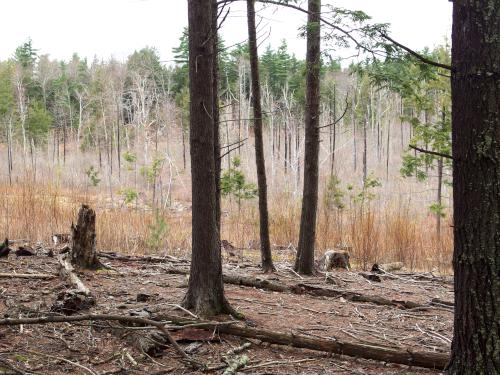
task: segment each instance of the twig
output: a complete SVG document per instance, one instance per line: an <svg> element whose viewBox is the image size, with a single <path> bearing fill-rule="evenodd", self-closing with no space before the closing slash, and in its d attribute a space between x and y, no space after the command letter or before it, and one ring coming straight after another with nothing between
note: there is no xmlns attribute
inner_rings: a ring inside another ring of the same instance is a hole
<svg viewBox="0 0 500 375"><path fill-rule="evenodd" d="M453 156L452 156L448 154L432 151L420 148L413 145L409 145L410 148L415 150L419 152L428 154L442 157L454 160Z"/></svg>
<svg viewBox="0 0 500 375"><path fill-rule="evenodd" d="M405 51L422 62L426 64L452 71L452 66L440 63L430 60L413 50L408 47L407 47L396 41L383 32L380 32L380 35L385 39L389 41Z"/></svg>
<svg viewBox="0 0 500 375"><path fill-rule="evenodd" d="M184 360L196 368L204 368L206 366L190 358L183 350L166 329L164 323L148 319L138 317L101 314L89 314L87 315L61 316L45 316L34 318L17 318L19 319L9 318L0 320L0 326L5 325L9 326L14 325L45 324L49 323L74 322L90 320L109 321L116 321L143 324L154 326L164 334L169 342Z"/></svg>
<svg viewBox="0 0 500 375"><path fill-rule="evenodd" d="M32 354L43 356L65 362L72 365L80 368L84 370L93 375L99 375L98 373L90 368L80 364L76 362L74 362L62 357L55 356L48 354L30 350L25 349L25 352Z"/></svg>
<svg viewBox="0 0 500 375"><path fill-rule="evenodd" d="M177 304L169 304L169 305L174 307L188 314L194 318L199 320L200 318L196 315L188 310Z"/></svg>
<svg viewBox="0 0 500 375"><path fill-rule="evenodd" d="M303 279L303 277L290 267L286 267L284 268L288 270L301 279Z"/></svg>
<svg viewBox="0 0 500 375"><path fill-rule="evenodd" d="M340 122L344 117L346 115L348 108L349 110L348 95L346 95L346 104L344 110L342 114L338 119L333 119L335 120L331 123L323 126L319 126L318 129L322 129L326 127L334 126Z"/></svg>
<svg viewBox="0 0 500 375"><path fill-rule="evenodd" d="M7 361L0 358L0 364L4 367L8 368L8 369L12 370L13 373L23 375L27 375L30 373L21 370L16 367L12 365Z"/></svg>
<svg viewBox="0 0 500 375"><path fill-rule="evenodd" d="M318 360L319 359L311 358L308 358L304 359L297 360L279 361L272 361L254 365L245 367L244 369L240 370L241 371L245 371L249 370L263 367L267 367L281 365L290 365L300 363L309 362Z"/></svg>

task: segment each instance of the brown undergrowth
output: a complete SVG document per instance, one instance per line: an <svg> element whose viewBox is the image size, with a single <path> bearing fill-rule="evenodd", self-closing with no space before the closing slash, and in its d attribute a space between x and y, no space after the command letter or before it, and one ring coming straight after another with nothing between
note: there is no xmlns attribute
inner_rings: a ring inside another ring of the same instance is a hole
<svg viewBox="0 0 500 375"><path fill-rule="evenodd" d="M64 187L60 185L36 182L27 177L12 184L0 183L0 235L13 239L48 242L53 233L67 233L81 203L90 204L97 212L97 235L99 248L134 254L172 253L187 252L190 247L190 201L174 202L167 207L153 208L144 203L125 204L117 199L111 204L107 192L87 187ZM328 208L322 201L318 212L317 241L316 249L319 255L327 249L340 247L350 251L354 263L361 268L367 268L376 262L402 261L408 269L433 270L446 273L450 270L452 246L452 229L445 218L440 241L435 236L435 217L428 215L418 215L402 203L385 205L373 203L361 205L353 203L341 210ZM274 194L270 202L270 225L271 241L275 248L289 248L284 257L293 258L300 220L300 200L287 193ZM243 202L240 208L235 202L223 201L223 212L222 237L238 248L258 247L258 212L254 201Z"/></svg>

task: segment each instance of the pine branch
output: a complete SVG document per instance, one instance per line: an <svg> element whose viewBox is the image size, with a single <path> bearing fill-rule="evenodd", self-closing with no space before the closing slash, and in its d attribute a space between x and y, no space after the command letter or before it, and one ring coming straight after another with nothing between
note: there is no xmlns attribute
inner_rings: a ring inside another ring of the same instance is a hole
<svg viewBox="0 0 500 375"><path fill-rule="evenodd" d="M409 145L410 148L422 153L438 156L449 159L454 160L453 156L451 156L451 155L433 151L428 150L424 149L411 145Z"/></svg>

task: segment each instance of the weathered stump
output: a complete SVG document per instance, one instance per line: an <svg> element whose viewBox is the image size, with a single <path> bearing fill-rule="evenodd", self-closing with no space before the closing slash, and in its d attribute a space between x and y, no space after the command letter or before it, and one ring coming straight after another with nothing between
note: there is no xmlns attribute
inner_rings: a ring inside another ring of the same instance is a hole
<svg viewBox="0 0 500 375"><path fill-rule="evenodd" d="M79 211L76 226L72 225L71 230L72 234L70 258L71 264L77 268L84 269L95 269L100 268L101 264L98 259L96 249L95 213L88 205L82 205Z"/></svg>

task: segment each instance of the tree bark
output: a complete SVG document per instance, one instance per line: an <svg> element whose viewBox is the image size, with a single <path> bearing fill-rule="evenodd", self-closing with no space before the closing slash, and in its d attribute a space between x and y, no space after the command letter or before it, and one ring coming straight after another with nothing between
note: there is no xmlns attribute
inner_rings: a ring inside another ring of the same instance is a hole
<svg viewBox="0 0 500 375"><path fill-rule="evenodd" d="M216 192L215 196L216 206L215 210L216 214L217 232L217 239L220 244L221 220L221 195L220 182L221 176L220 131L219 123L220 118L219 105L219 70L218 47L218 12L217 1L212 1L212 28L213 32L211 41L213 45L213 65L212 88L213 92L212 111L214 134L214 148L215 172L215 182Z"/></svg>
<svg viewBox="0 0 500 375"><path fill-rule="evenodd" d="M188 290L184 298L183 304L186 308L194 310L198 315L209 316L227 312L222 277L221 251L217 226L216 171L214 131L214 125L212 107L214 102L213 81L214 67L214 43L207 38L214 38L216 31L213 27L213 1L199 0L188 0L189 35L189 74L190 96L190 144L192 187L192 257Z"/></svg>
<svg viewBox="0 0 500 375"><path fill-rule="evenodd" d="M272 259L269 231L269 225L267 195L267 185L263 139L262 129L263 125L262 116L260 79L255 19L255 0L247 0L247 11L251 75L252 85L252 100L254 123L255 145L256 164L258 184L259 212L260 226L261 259L263 272L271 272L275 270Z"/></svg>
<svg viewBox="0 0 500 375"><path fill-rule="evenodd" d="M320 74L320 22L321 0L308 0L307 48L306 61L307 66L306 85L305 141L304 178L302 208L298 248L295 266L296 271L303 274L312 274L314 269L314 251L316 236L316 219L318 200L318 170L319 148L319 134Z"/></svg>
<svg viewBox="0 0 500 375"><path fill-rule="evenodd" d="M499 116L500 102L500 2L493 0L455 0L453 14L452 51L452 114L454 221L454 254L453 261L455 280L454 284L455 298L454 336L452 346L452 358L448 368L448 374L496 374L500 372L500 188L500 120Z"/></svg>
<svg viewBox="0 0 500 375"><path fill-rule="evenodd" d="M79 211L76 226L72 225L72 242L70 259L73 266L83 269L98 269L101 265L97 257L96 246L95 213L88 205L82 205Z"/></svg>

